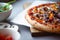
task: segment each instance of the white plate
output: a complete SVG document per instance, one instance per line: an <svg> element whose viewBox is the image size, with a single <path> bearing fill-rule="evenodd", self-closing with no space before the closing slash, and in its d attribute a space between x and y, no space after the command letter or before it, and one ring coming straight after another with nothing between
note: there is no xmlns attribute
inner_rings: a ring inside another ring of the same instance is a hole
<svg viewBox="0 0 60 40"><path fill-rule="evenodd" d="M24 25L30 27L32 26L27 22L25 18L25 14L26 14L28 9L33 8L31 7L36 6L41 4L50 3L55 3L51 1L36 1L34 2L33 2L31 6L30 6L26 9L17 15L17 17L16 17L12 20L10 21L17 24Z"/></svg>

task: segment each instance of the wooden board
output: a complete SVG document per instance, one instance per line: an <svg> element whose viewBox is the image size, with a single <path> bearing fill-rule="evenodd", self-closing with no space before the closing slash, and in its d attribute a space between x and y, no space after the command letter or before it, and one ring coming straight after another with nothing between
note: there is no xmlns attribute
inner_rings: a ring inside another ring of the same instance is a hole
<svg viewBox="0 0 60 40"><path fill-rule="evenodd" d="M34 38L35 37L41 36L45 36L49 35L49 33L41 31L38 30L32 27L30 28L31 34Z"/></svg>

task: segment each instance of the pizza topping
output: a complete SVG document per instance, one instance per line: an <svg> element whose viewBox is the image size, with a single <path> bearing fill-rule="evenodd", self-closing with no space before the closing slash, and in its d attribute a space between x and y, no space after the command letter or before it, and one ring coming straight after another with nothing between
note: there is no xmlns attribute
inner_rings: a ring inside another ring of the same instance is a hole
<svg viewBox="0 0 60 40"><path fill-rule="evenodd" d="M40 17L41 21L43 18L44 17Z"/></svg>
<svg viewBox="0 0 60 40"><path fill-rule="evenodd" d="M31 12L35 13L39 12L37 11L37 7L34 7L33 11Z"/></svg>
<svg viewBox="0 0 60 40"><path fill-rule="evenodd" d="M30 16L32 20L35 20L36 18L34 16Z"/></svg>
<svg viewBox="0 0 60 40"><path fill-rule="evenodd" d="M43 14L44 12L42 8L38 8L38 13Z"/></svg>
<svg viewBox="0 0 60 40"><path fill-rule="evenodd" d="M53 20L54 14L52 13L50 13L49 18L49 20Z"/></svg>
<svg viewBox="0 0 60 40"><path fill-rule="evenodd" d="M42 22L45 23L45 21Z"/></svg>
<svg viewBox="0 0 60 40"><path fill-rule="evenodd" d="M36 16L40 13L35 13L34 16Z"/></svg>
<svg viewBox="0 0 60 40"><path fill-rule="evenodd" d="M46 7L42 8L45 10L43 11L48 11L48 8Z"/></svg>
<svg viewBox="0 0 60 40"><path fill-rule="evenodd" d="M60 13L58 13L57 15L57 19L58 17L60 20Z"/></svg>
<svg viewBox="0 0 60 40"><path fill-rule="evenodd" d="M36 17L39 18L43 16L42 14L37 13L33 15Z"/></svg>
<svg viewBox="0 0 60 40"><path fill-rule="evenodd" d="M56 11L51 11L55 16L59 13Z"/></svg>
<svg viewBox="0 0 60 40"><path fill-rule="evenodd" d="M52 5L51 6L52 11L53 10L57 10L57 6L58 5L54 4Z"/></svg>

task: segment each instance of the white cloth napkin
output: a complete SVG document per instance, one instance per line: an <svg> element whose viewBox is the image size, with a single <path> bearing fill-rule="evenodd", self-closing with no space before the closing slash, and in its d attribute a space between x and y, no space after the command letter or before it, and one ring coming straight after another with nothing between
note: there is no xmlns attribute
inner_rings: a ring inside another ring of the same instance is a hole
<svg viewBox="0 0 60 40"><path fill-rule="evenodd" d="M24 25L30 27L32 26L27 22L25 18L25 14L27 13L27 10L34 6L35 6L46 3L54 3L51 1L35 1L31 4L33 5L31 5L26 9L17 15L17 17L16 17L12 20L10 21L17 24Z"/></svg>

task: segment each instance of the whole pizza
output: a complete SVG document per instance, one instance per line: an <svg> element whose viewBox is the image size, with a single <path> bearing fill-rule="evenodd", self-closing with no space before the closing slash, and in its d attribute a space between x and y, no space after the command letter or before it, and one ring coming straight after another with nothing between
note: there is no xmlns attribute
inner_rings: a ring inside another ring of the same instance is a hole
<svg viewBox="0 0 60 40"><path fill-rule="evenodd" d="M25 17L28 22L34 27L39 30L53 33L56 33L60 34L60 2L56 2L58 3L51 3L43 4L36 6L33 7L27 11L26 17Z"/></svg>

